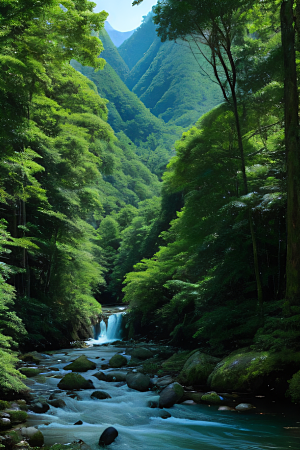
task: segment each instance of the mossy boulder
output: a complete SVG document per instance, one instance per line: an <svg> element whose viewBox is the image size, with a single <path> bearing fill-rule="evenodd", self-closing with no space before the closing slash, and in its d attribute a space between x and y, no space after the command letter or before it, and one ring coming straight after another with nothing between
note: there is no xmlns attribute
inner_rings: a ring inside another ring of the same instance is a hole
<svg viewBox="0 0 300 450"><path fill-rule="evenodd" d="M129 388L142 392L143 392L147 391L150 386L150 377L141 373L137 372L129 372L126 376L126 382Z"/></svg>
<svg viewBox="0 0 300 450"><path fill-rule="evenodd" d="M4 410L9 408L10 407L10 403L8 401L0 400L0 410Z"/></svg>
<svg viewBox="0 0 300 450"><path fill-rule="evenodd" d="M162 368L164 372L171 373L176 373L180 372L183 368L185 364L188 359L194 352L184 351L173 354L169 359L162 363Z"/></svg>
<svg viewBox="0 0 300 450"><path fill-rule="evenodd" d="M25 362L30 362L38 365L40 362L40 360L38 354L31 352L33 353L28 353L20 356L20 359Z"/></svg>
<svg viewBox="0 0 300 450"><path fill-rule="evenodd" d="M96 364L93 362L87 359L86 355L82 355L68 365L64 367L64 370L72 370L72 372L85 372L89 370L93 370L96 369Z"/></svg>
<svg viewBox="0 0 300 450"><path fill-rule="evenodd" d="M262 387L266 390L273 385L277 387L276 382L280 381L278 389L278 395L280 394L279 389L286 385L286 390L288 386L287 380L290 378L291 370L295 371L295 367L300 367L300 354L289 352L272 353L267 351L261 352L239 350L234 352L217 364L214 370L208 378L208 384L211 389L221 392L233 390L242 392L247 391L253 393Z"/></svg>
<svg viewBox="0 0 300 450"><path fill-rule="evenodd" d="M194 385L206 385L208 377L211 374L218 362L220 362L220 359L200 352L201 351L196 351L188 358L183 367L178 377L178 381L182 384L187 386Z"/></svg>
<svg viewBox="0 0 300 450"><path fill-rule="evenodd" d="M296 372L298 373L295 373L289 382L289 388L287 392L287 395L291 397L292 401L296 403L300 402L300 371Z"/></svg>
<svg viewBox="0 0 300 450"><path fill-rule="evenodd" d="M9 414L11 423L14 424L22 423L26 421L27 419L27 414L25 411L17 410L8 410L7 413Z"/></svg>
<svg viewBox="0 0 300 450"><path fill-rule="evenodd" d="M64 400L60 398L56 398L58 399L48 400L48 404L56 408L62 408L66 407L66 404Z"/></svg>
<svg viewBox="0 0 300 450"><path fill-rule="evenodd" d="M224 400L216 393L212 392L206 394L201 397L201 402L209 404L218 404L216 405L224 404Z"/></svg>
<svg viewBox="0 0 300 450"><path fill-rule="evenodd" d="M130 351L130 355L134 358L141 360L145 360L153 357L153 353L148 349L143 347L137 347Z"/></svg>
<svg viewBox="0 0 300 450"><path fill-rule="evenodd" d="M162 408L168 408L172 407L175 403L179 403L183 397L184 395L184 390L182 386L178 383L176 382L169 385L160 393L159 402L159 407Z"/></svg>
<svg viewBox="0 0 300 450"><path fill-rule="evenodd" d="M200 405L202 397L206 394L199 392L184 392L184 396L182 397L181 401L191 400Z"/></svg>
<svg viewBox="0 0 300 450"><path fill-rule="evenodd" d="M93 384L91 380L86 380L84 377L77 373L70 373L66 375L65 375L58 384L58 388L64 390L71 390L88 389L92 389L94 388Z"/></svg>
<svg viewBox="0 0 300 450"><path fill-rule="evenodd" d="M21 428L21 433L23 437L25 437L31 447L42 447L44 443L44 437L41 431L34 427L29 427L27 428Z"/></svg>
<svg viewBox="0 0 300 450"><path fill-rule="evenodd" d="M26 376L28 378L33 377L39 375L40 371L39 369L24 367L23 367L19 369L19 372Z"/></svg>
<svg viewBox="0 0 300 450"><path fill-rule="evenodd" d="M120 368L126 365L127 365L127 361L126 357L123 356L117 353L109 360L109 365L113 368Z"/></svg>

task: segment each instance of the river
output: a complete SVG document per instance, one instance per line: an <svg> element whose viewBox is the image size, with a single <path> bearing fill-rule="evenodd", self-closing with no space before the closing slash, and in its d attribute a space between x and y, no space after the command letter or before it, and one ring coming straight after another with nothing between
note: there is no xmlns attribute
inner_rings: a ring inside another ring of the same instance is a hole
<svg viewBox="0 0 300 450"><path fill-rule="evenodd" d="M108 447L120 450L174 450L178 449L217 450L264 450L269 449L284 450L300 448L300 413L292 407L285 410L272 404L267 405L263 403L252 411L243 413L227 411L218 411L218 406L178 404L169 409L171 417L162 420L159 408L149 408L149 400L158 400L158 396L154 391L140 392L131 389L123 383L100 381L92 375L99 371L102 364L107 364L110 358L117 352L124 353L124 348L109 344L104 346L98 344L106 341L102 331L96 340L90 341L91 347L83 349L66 349L50 355L41 355L41 364L51 370L27 381L34 393L46 398L52 393L65 401L66 406L62 408L51 407L45 414L36 414L29 411L28 426L37 426L44 435L46 445L57 443L68 443L81 439L94 450L99 449L98 440L105 428L112 426L118 430L118 438ZM79 399L72 398L64 391L57 390L58 378L69 372L62 368L82 354L97 364L97 369L82 373L85 378L93 381L95 389L91 389L78 391ZM112 397L104 400L91 399L91 395L94 390L103 390ZM83 425L73 425L81 420ZM108 372L113 369L108 369L103 372Z"/></svg>

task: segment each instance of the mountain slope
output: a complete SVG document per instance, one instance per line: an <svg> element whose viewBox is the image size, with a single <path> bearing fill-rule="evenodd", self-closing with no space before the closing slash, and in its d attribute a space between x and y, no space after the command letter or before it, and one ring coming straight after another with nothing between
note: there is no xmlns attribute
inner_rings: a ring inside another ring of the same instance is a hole
<svg viewBox="0 0 300 450"><path fill-rule="evenodd" d="M147 19L131 37L119 47L118 51L131 71L125 77L125 84L140 98L147 108L156 116L171 124L187 127L194 123L205 113L218 104L223 101L222 94L218 86L200 69L205 66L204 58L199 54L196 58L186 43L182 41L161 43L160 39L156 36L155 27L152 21L151 13Z"/></svg>
<svg viewBox="0 0 300 450"><path fill-rule="evenodd" d="M124 32L119 31L115 30L106 20L105 25L105 29L108 33L113 43L116 47L118 47L133 34L135 30Z"/></svg>
<svg viewBox="0 0 300 450"><path fill-rule="evenodd" d="M121 79L123 81L125 80L130 71L127 65L122 58L118 52L116 47L112 41L107 31L104 30L100 31L99 36L102 42L105 50L101 53L101 57L105 59L107 63L109 63Z"/></svg>

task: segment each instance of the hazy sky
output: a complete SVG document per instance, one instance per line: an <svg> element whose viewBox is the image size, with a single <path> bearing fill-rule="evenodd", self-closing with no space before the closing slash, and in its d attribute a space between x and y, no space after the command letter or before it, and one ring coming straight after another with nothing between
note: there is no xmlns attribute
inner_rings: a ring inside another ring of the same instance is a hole
<svg viewBox="0 0 300 450"><path fill-rule="evenodd" d="M130 31L136 28L141 24L142 18L144 16L151 10L152 6L156 4L158 0L144 0L142 4L132 7L133 0L91 0L98 5L95 9L95 13L104 10L109 13L108 21L113 28L119 31Z"/></svg>

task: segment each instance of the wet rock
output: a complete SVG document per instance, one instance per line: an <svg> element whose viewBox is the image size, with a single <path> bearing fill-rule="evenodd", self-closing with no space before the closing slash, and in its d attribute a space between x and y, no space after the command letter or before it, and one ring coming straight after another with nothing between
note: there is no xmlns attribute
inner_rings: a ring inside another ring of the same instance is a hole
<svg viewBox="0 0 300 450"><path fill-rule="evenodd" d="M38 365L40 362L39 354L36 352L32 352L20 356L20 359L25 362L30 362L34 363Z"/></svg>
<svg viewBox="0 0 300 450"><path fill-rule="evenodd" d="M190 405L195 405L196 403L192 400L186 400L182 402L181 403L181 404Z"/></svg>
<svg viewBox="0 0 300 450"><path fill-rule="evenodd" d="M127 365L127 359L123 356L117 353L109 360L109 365L113 368L120 368L126 365Z"/></svg>
<svg viewBox="0 0 300 450"><path fill-rule="evenodd" d="M20 372L28 378L31 377L33 377L39 374L40 372L40 370L39 369L24 367L23 367L19 369Z"/></svg>
<svg viewBox="0 0 300 450"><path fill-rule="evenodd" d="M206 385L208 377L211 374L218 362L220 362L220 359L200 352L201 351L196 351L188 358L183 367L183 368L178 377L179 382L185 385Z"/></svg>
<svg viewBox="0 0 300 450"><path fill-rule="evenodd" d="M180 401L184 394L184 390L182 386L179 383L175 382L166 387L161 393L159 399L159 407L162 408L169 408Z"/></svg>
<svg viewBox="0 0 300 450"><path fill-rule="evenodd" d="M158 378L156 378L152 379L154 384L155 385L160 388L163 388L167 386L172 383L173 383L173 378L171 376L167 375L166 376Z"/></svg>
<svg viewBox="0 0 300 450"><path fill-rule="evenodd" d="M112 371L107 373L99 372L93 375L94 376L99 380L101 381L112 382L121 382L126 381L126 378L127 372L117 371Z"/></svg>
<svg viewBox="0 0 300 450"><path fill-rule="evenodd" d="M67 393L67 394L69 397L78 401L82 400L82 399L79 394L75 393Z"/></svg>
<svg viewBox="0 0 300 450"><path fill-rule="evenodd" d="M11 425L11 423L10 418L4 417L0 417L0 430L6 429L10 427Z"/></svg>
<svg viewBox="0 0 300 450"><path fill-rule="evenodd" d="M219 406L218 410L221 411L236 411L235 408L234 408L227 406Z"/></svg>
<svg viewBox="0 0 300 450"><path fill-rule="evenodd" d="M158 401L150 400L148 403L148 407L153 408L151 409L158 408L159 404L158 406Z"/></svg>
<svg viewBox="0 0 300 450"><path fill-rule="evenodd" d="M214 392L209 392L211 393L207 393L201 397L201 401L208 404L220 404L224 403L224 401L218 394Z"/></svg>
<svg viewBox="0 0 300 450"><path fill-rule="evenodd" d="M103 364L99 367L103 370L105 370L110 368L109 364Z"/></svg>
<svg viewBox="0 0 300 450"><path fill-rule="evenodd" d="M138 373L130 372L126 375L126 381L129 388L143 392L147 391L150 385L150 377L141 373L137 372Z"/></svg>
<svg viewBox="0 0 300 450"><path fill-rule="evenodd" d="M30 408L31 411L42 414L46 412L50 409L50 407L45 399L41 398L40 398L31 403Z"/></svg>
<svg viewBox="0 0 300 450"><path fill-rule="evenodd" d="M28 442L31 447L42 447L44 443L44 437L41 431L34 427L29 427L27 428L21 428L21 435L26 438Z"/></svg>
<svg viewBox="0 0 300 450"><path fill-rule="evenodd" d="M168 419L166 418L172 417L170 413L167 411L163 410L159 412L159 416L163 419Z"/></svg>
<svg viewBox="0 0 300 450"><path fill-rule="evenodd" d="M100 437L99 442L99 444L100 446L109 445L115 440L118 435L118 431L113 427L109 427L107 428L106 428Z"/></svg>
<svg viewBox="0 0 300 450"><path fill-rule="evenodd" d="M72 370L72 372L85 372L89 370L93 370L96 368L96 364L93 362L87 359L86 355L82 355L68 365L64 367L64 370Z"/></svg>
<svg viewBox="0 0 300 450"><path fill-rule="evenodd" d="M108 399L112 397L107 393L104 391L95 391L91 394L91 398L102 399Z"/></svg>
<svg viewBox="0 0 300 450"><path fill-rule="evenodd" d="M239 404L234 408L238 411L247 411L251 410L255 408L256 407L251 404L247 403L243 403Z"/></svg>
<svg viewBox="0 0 300 450"><path fill-rule="evenodd" d="M81 425L84 423L82 422L84 421L80 420L75 423L73 424L76 425Z"/></svg>
<svg viewBox="0 0 300 450"><path fill-rule="evenodd" d="M281 372L284 368L284 364L278 360L277 356L268 352L247 352L243 350L239 350L234 352L217 364L214 370L208 378L208 385L213 389L219 392L230 390L245 392L245 391L254 392L258 390L269 377L277 371Z"/></svg>
<svg viewBox="0 0 300 450"><path fill-rule="evenodd" d="M66 375L65 375L57 385L59 389L66 390L72 390L87 389L91 389L95 388L91 380L87 380L79 374L77 373L70 373Z"/></svg>
<svg viewBox="0 0 300 450"><path fill-rule="evenodd" d="M129 354L134 358L136 358L140 360L145 360L153 357L153 354L149 349L141 347L136 347L135 349L131 350Z"/></svg>
<svg viewBox="0 0 300 450"><path fill-rule="evenodd" d="M48 400L48 403L52 406L56 408L64 408L66 405L65 401L63 399L57 398L59 399Z"/></svg>
<svg viewBox="0 0 300 450"><path fill-rule="evenodd" d="M182 397L181 401L191 400L198 404L200 404L202 398L205 394L201 392L184 392L184 396Z"/></svg>

